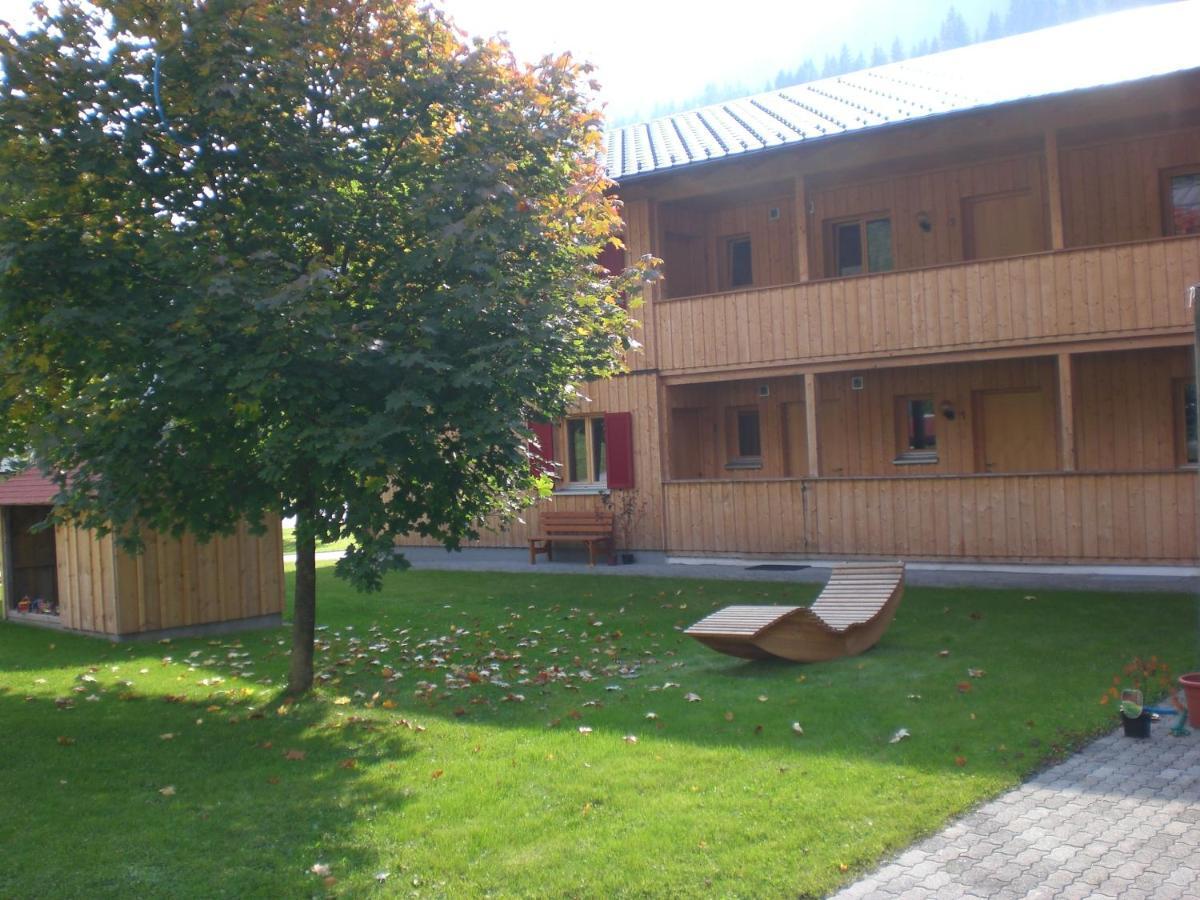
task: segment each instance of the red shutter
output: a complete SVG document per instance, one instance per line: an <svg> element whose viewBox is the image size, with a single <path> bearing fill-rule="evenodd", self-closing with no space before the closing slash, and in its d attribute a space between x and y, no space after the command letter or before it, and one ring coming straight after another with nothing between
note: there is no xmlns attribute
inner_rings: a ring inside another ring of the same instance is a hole
<svg viewBox="0 0 1200 900"><path fill-rule="evenodd" d="M611 489L628 489L634 487L634 477L632 431L632 418L629 412L609 413L604 416L607 451L607 486Z"/></svg>
<svg viewBox="0 0 1200 900"><path fill-rule="evenodd" d="M550 423L530 422L529 427L534 433L536 441L530 443L530 460L532 473L536 476L543 474L554 474L554 425Z"/></svg>
<svg viewBox="0 0 1200 900"><path fill-rule="evenodd" d="M624 248L611 243L606 246L597 259L598 264L605 268L613 276L622 275L626 267L626 252ZM627 304L627 297L623 292L619 303L624 308Z"/></svg>

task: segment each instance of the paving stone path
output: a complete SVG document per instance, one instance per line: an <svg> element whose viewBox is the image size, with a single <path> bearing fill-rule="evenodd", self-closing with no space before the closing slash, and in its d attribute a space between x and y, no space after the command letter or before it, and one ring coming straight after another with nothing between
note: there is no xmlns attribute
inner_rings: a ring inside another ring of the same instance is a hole
<svg viewBox="0 0 1200 900"><path fill-rule="evenodd" d="M1127 739L1120 731L1097 740L1076 755L974 811L940 833L917 844L876 871L834 896L840 900L855 898L1071 898L1111 898L1117 900L1200 898L1200 729L1183 738L1169 735L1174 716L1153 724L1151 739Z"/></svg>

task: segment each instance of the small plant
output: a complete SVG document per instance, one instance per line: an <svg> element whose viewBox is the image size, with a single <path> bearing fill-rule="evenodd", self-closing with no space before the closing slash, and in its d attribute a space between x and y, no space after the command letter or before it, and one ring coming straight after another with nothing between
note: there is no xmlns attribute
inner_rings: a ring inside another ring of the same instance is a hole
<svg viewBox="0 0 1200 900"><path fill-rule="evenodd" d="M1100 700L1102 705L1116 700L1119 704L1119 711L1128 718L1136 718L1141 715L1145 699L1153 700L1172 693L1173 687L1169 665L1155 656L1146 659L1136 657L1122 668L1122 673L1114 676L1111 684Z"/></svg>
<svg viewBox="0 0 1200 900"><path fill-rule="evenodd" d="M626 489L607 493L603 497L604 505L611 509L614 515L614 529L618 541L627 549L631 548L634 528L639 519L644 515L647 507L647 501L637 489Z"/></svg>

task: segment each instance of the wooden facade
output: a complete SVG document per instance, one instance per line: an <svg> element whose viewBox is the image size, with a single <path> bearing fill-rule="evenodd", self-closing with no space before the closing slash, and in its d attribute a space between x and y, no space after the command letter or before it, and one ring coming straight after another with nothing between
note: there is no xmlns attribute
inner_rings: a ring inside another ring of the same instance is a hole
<svg viewBox="0 0 1200 900"><path fill-rule="evenodd" d="M1173 214L1174 185L1200 185L1200 70L908 122L747 155L658 171L622 182L628 252L662 257L665 281L652 287L638 314L643 350L629 358L630 374L589 387L577 414L633 413L637 516L618 547L665 550L670 555L868 558L1192 565L1197 563L1196 397L1193 379L1193 314L1184 300L1189 286L1200 282L1200 230ZM557 491L553 508L630 505L624 490L604 496ZM488 532L481 544L521 547L527 527Z"/></svg>
<svg viewBox="0 0 1200 900"><path fill-rule="evenodd" d="M203 543L188 535L178 540L152 532L144 533L145 551L133 556L119 549L111 534L104 536L63 524L31 534L29 526L45 520L50 506L0 505L0 545L4 550L4 617L118 639L143 635L152 636L280 623L284 598L281 525L278 517L266 522L266 532L257 536L244 523L235 533ZM53 615L18 609L18 604L26 597L48 601L56 607ZM32 568L37 577L24 574Z"/></svg>

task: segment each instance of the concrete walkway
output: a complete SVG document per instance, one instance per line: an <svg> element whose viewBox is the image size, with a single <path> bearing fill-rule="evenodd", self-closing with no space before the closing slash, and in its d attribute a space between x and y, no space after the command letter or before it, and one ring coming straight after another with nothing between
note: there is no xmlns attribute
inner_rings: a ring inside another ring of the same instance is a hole
<svg viewBox="0 0 1200 900"><path fill-rule="evenodd" d="M496 571L547 574L592 574L600 576L648 576L825 583L832 560L807 560L807 568L782 570L751 567L778 565L784 561L767 559L743 561L723 560L708 564L669 562L662 552L637 551L635 564L587 566L585 553L569 546L556 550L554 562L540 557L535 567L530 565L527 550L472 548L454 553L437 548L415 547L399 548L415 568L469 571ZM1124 591L1162 591L1184 593L1200 593L1200 576L1195 569L1180 568L1053 566L989 566L962 564L909 563L905 581L911 586Z"/></svg>
<svg viewBox="0 0 1200 900"><path fill-rule="evenodd" d="M937 835L916 844L883 867L834 896L839 899L882 898L1110 898L1114 900L1169 900L1200 897L1200 730L1182 738L1169 735L1174 716L1153 724L1150 740L1127 739L1120 731L1097 740L1073 757L976 810Z"/></svg>

